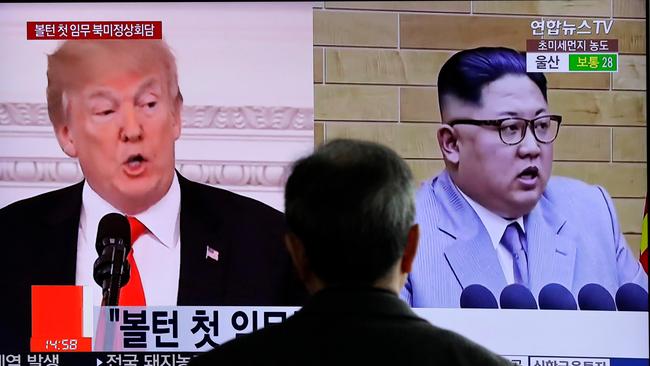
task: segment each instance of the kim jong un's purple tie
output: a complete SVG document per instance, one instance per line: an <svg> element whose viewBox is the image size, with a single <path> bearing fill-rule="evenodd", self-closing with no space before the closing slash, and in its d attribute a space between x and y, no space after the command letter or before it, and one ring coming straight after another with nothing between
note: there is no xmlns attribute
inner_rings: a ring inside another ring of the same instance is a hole
<svg viewBox="0 0 650 366"><path fill-rule="evenodd" d="M512 254L513 260L513 270L515 283L521 284L528 287L529 283L528 276L528 269L526 249L524 246L522 238L523 233L520 230L519 224L516 222L512 222L507 227L500 242Z"/></svg>

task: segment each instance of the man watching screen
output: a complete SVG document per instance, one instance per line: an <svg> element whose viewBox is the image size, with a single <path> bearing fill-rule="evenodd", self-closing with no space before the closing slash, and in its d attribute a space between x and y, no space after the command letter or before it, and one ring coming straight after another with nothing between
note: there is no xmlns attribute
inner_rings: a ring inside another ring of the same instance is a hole
<svg viewBox="0 0 650 366"><path fill-rule="evenodd" d="M95 245L99 220L105 215L114 212L127 215L131 224L132 256L129 260L131 272L129 283L122 288L119 305L300 305L304 290L293 272L288 253L282 242L285 227L282 213L257 201L223 190L189 181L175 171L175 142L181 134L182 97L179 89L175 59L165 42L158 40L75 40L64 42L48 59L48 111L59 145L65 153L79 161L85 180L72 186L14 203L0 210L0 230L3 234L4 257L12 259L2 267L1 281L10 291L6 295L13 300L2 316L2 344L9 350L23 349L29 339L30 285L85 285L100 289L93 279L93 265L98 256ZM94 291L93 304L100 305L102 291Z"/></svg>
<svg viewBox="0 0 650 366"><path fill-rule="evenodd" d="M510 365L508 361L455 333L435 327L415 314L398 296L415 257L418 241L418 226L414 224L413 180L409 168L392 150L377 144L350 140L335 140L321 147L313 154L296 162L285 188L286 216L289 232L286 236L286 243L299 274L312 296L303 308L283 322L237 338L193 360L192 365L327 365L350 364L448 365Z"/></svg>
<svg viewBox="0 0 650 366"><path fill-rule="evenodd" d="M439 73L438 90L442 124L436 136L445 162L445 170L422 186L416 195L417 221L421 228L420 252L401 295L414 307L458 307L462 291L470 285L479 284L489 289L496 298L507 285L517 283L527 287L536 298L541 288L550 283L557 283L569 289L575 298L584 284L597 283L614 295L621 285L632 281L647 290L647 275L631 252L620 229L612 200L604 188L568 178L551 176L553 157L553 143L560 132L562 117L554 114L547 102L546 79L542 73L527 73L525 56L512 49L484 47L455 53L444 65Z"/></svg>

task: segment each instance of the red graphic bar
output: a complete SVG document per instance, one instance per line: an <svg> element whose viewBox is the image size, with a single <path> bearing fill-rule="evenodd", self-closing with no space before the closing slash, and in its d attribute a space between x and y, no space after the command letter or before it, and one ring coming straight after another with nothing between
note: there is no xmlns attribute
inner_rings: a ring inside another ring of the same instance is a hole
<svg viewBox="0 0 650 366"><path fill-rule="evenodd" d="M81 39L162 39L162 21L91 21L69 22L35 21L29 21L26 23L27 31L27 40L58 40Z"/></svg>
<svg viewBox="0 0 650 366"><path fill-rule="evenodd" d="M91 352L91 338L83 338L83 288L79 286L32 286L32 337L30 341L30 352Z"/></svg>

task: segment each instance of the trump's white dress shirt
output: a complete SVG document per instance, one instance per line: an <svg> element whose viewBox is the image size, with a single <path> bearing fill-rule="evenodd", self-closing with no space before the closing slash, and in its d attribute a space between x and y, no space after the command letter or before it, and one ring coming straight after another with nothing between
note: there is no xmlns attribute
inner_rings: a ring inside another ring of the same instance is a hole
<svg viewBox="0 0 650 366"><path fill-rule="evenodd" d="M134 257L141 277L147 305L177 305L180 269L180 186L175 173L169 190L162 199L145 211L134 216L145 225L149 231L139 237L133 245ZM93 287L93 305L98 307L101 303L102 295L101 287L94 282L93 275L93 265L98 256L95 246L97 231L99 222L104 215L114 212L123 214L102 198L94 191L86 181L83 188L82 203L78 235L75 284Z"/></svg>

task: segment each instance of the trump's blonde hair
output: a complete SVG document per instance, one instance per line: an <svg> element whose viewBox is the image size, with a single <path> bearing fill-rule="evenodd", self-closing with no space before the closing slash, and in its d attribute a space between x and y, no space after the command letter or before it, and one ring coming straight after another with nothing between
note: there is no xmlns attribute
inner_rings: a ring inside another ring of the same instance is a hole
<svg viewBox="0 0 650 366"><path fill-rule="evenodd" d="M143 74L150 73L158 66L163 74L167 93L173 105L172 109L173 113L179 113L182 105L182 96L179 89L176 63L175 58L165 41L159 40L71 40L63 43L55 52L48 56L47 80L48 84L46 89L49 118L55 127L60 126L66 123L69 104L68 93L72 91L79 91L88 83L102 75L106 70L102 67L109 62L113 69L128 72L135 72Z"/></svg>

